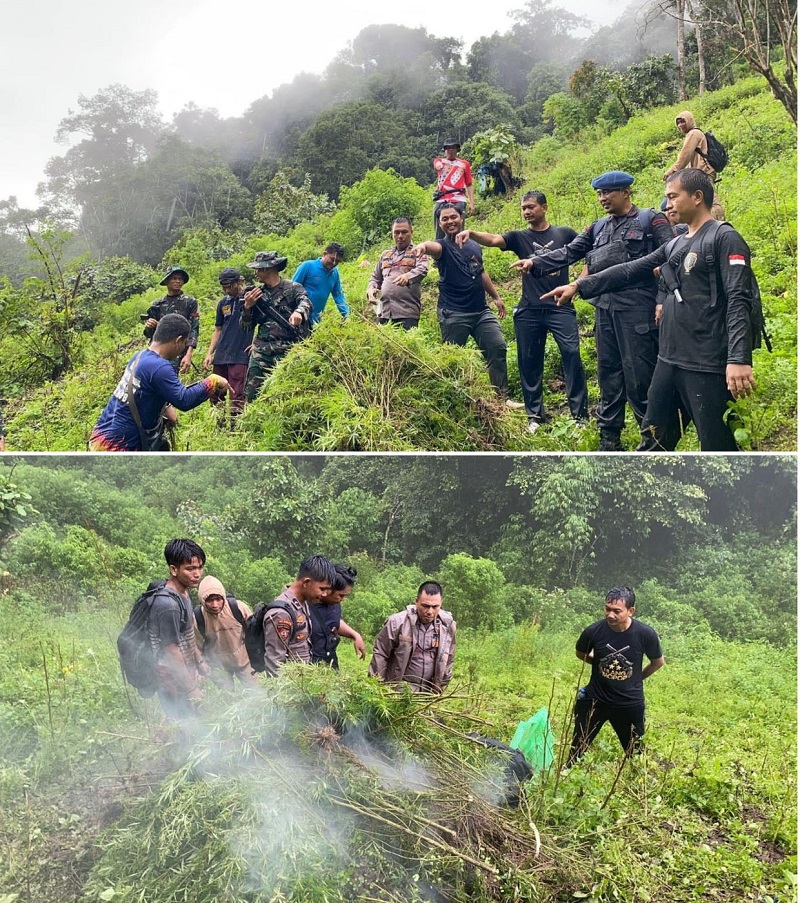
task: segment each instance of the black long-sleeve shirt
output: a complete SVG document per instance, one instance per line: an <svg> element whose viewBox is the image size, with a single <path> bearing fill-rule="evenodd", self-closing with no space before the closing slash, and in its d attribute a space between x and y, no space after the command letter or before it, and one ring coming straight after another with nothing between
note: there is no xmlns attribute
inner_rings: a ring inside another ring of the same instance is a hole
<svg viewBox="0 0 800 903"><path fill-rule="evenodd" d="M664 304L660 330L659 359L683 369L724 374L727 363L751 364L754 340L751 315L754 292L749 249L743 238L731 227L716 227L707 222L694 235L677 238L672 257L689 247L676 272L683 302L679 302L671 291L663 295ZM642 278L667 261L667 247L663 246L645 257L613 267L594 275L578 280L579 292L584 299L617 289L634 280ZM717 228L714 244L714 273L701 252L702 236L710 228ZM716 280L716 292L712 291L712 279Z"/></svg>

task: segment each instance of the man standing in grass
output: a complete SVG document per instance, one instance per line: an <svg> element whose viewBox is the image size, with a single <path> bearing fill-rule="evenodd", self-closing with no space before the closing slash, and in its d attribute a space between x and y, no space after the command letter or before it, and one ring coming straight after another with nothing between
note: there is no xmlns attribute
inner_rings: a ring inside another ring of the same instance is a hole
<svg viewBox="0 0 800 903"><path fill-rule="evenodd" d="M189 591L200 584L206 559L203 549L196 543L188 539L172 539L165 547L164 554L169 570L169 577L153 599L148 618L148 632L155 659L158 698L169 720L188 718L194 713L196 704L203 698L199 682L210 673L195 643L194 627L195 623Z"/></svg>
<svg viewBox="0 0 800 903"><path fill-rule="evenodd" d="M375 641L372 660L369 669L369 675L400 686L405 682L416 692L441 693L451 681L456 642L456 624L451 613L442 610L442 586L434 581L427 581L419 587L415 603L388 618Z"/></svg>
<svg viewBox="0 0 800 903"><path fill-rule="evenodd" d="M577 316L573 306L558 305L551 299L541 299L546 292L569 281L568 266L564 264L552 272L538 276L531 272L523 274L522 297L513 314L519 369L528 420L528 429L532 434L547 418L543 403L543 381L546 341L548 332L552 334L561 356L569 408L574 420L583 427L588 422L588 399L586 377L580 354ZM522 196L521 211L528 228L499 234L465 230L455 237L460 247L470 238L484 247L493 247L513 252L521 259L529 258L537 250L563 248L577 237L577 233L569 227L551 225L547 218L547 198L541 191L530 191Z"/></svg>
<svg viewBox="0 0 800 903"><path fill-rule="evenodd" d="M588 686L580 691L575 707L575 727L566 767L571 767L586 751L605 722L610 722L627 757L641 751L645 725L645 701L642 682L663 666L665 662L658 635L654 629L635 619L635 593L629 586L617 586L608 591L605 601L605 616L584 629L576 644L576 655L582 661L590 664L592 672ZM643 659L646 654L650 664L643 668Z"/></svg>
<svg viewBox="0 0 800 903"><path fill-rule="evenodd" d="M342 286L338 265L345 257L345 248L337 242L331 242L326 247L321 257L315 260L303 261L292 276L293 282L300 284L307 293L312 307L310 321L312 326L318 323L331 295L343 319L349 315L349 309Z"/></svg>
<svg viewBox="0 0 800 903"><path fill-rule="evenodd" d="M463 230L463 216L456 206L443 205L439 214L439 221L444 232L444 238L436 241L427 241L415 246L414 252L421 260L426 254L432 257L439 272L439 295L437 313L443 342L464 346L472 335L486 362L492 386L508 407L514 409L524 408L524 404L508 399L507 346L498 319L506 315L504 303L484 267L481 247L475 241L467 240L458 245L455 237ZM488 292L498 310L497 316L490 310L486 298Z"/></svg>

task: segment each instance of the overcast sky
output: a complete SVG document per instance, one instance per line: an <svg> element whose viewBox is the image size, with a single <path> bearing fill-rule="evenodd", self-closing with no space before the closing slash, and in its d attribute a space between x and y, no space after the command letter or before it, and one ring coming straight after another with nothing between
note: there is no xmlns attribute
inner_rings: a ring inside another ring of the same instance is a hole
<svg viewBox="0 0 800 903"><path fill-rule="evenodd" d="M191 101L204 108L217 108L223 117L240 115L250 104L303 71L318 73L368 24L392 24L424 28L436 37L451 36L464 40L466 49L480 36L508 30L512 23L506 13L525 6L525 0L464 1L435 4L427 0L404 0L395 4L356 0L335 3L305 0L269 4L252 0L138 0L134 3L113 3L106 0L44 0L38 2L4 3L3 18L4 47L0 63L0 200L15 194L21 206L36 206L35 185L43 179L46 161L67 149L53 141L59 121L76 106L79 94L89 96L115 82L137 90L156 89L165 120ZM556 0L556 5L589 18L596 26L610 23L623 9L611 0Z"/></svg>

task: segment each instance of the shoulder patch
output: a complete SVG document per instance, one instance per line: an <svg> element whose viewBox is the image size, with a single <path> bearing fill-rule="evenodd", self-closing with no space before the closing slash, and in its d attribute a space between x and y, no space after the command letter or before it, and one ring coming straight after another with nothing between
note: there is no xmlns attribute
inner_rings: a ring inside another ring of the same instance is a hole
<svg viewBox="0 0 800 903"><path fill-rule="evenodd" d="M738 254L729 255L728 263L732 266L737 265L746 266L746 261L744 255Z"/></svg>

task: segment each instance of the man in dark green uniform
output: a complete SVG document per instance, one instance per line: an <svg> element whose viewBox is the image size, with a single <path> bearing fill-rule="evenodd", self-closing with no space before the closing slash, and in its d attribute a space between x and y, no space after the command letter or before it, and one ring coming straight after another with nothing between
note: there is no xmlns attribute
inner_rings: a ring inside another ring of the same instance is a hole
<svg viewBox="0 0 800 903"><path fill-rule="evenodd" d="M256 328L245 384L245 398L248 403L255 399L265 380L279 359L285 355L294 343L302 340L308 334L311 304L303 286L281 277L280 272L286 267L288 258L279 256L275 251L257 252L253 262L247 265L256 271L256 278L263 284L245 293L240 323L243 330Z"/></svg>
<svg viewBox="0 0 800 903"><path fill-rule="evenodd" d="M144 335L151 340L159 320L166 314L179 313L190 322L191 331L184 354L171 362L177 372L185 373L190 369L193 351L198 345L200 325L198 303L194 297L184 294L183 287L189 280L189 273L180 267L170 266L160 284L166 287L167 294L148 308L144 325Z"/></svg>

